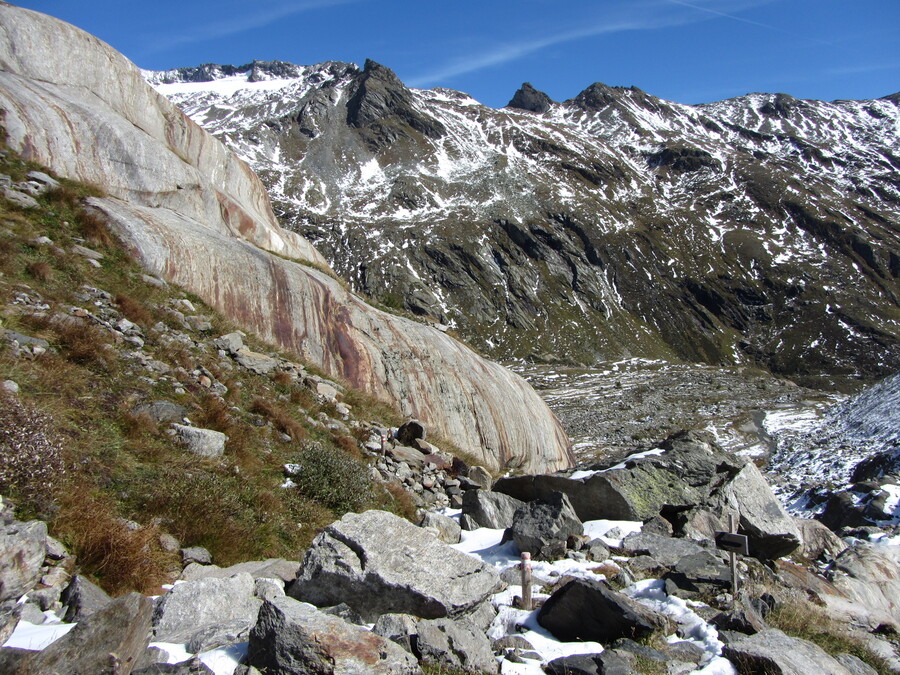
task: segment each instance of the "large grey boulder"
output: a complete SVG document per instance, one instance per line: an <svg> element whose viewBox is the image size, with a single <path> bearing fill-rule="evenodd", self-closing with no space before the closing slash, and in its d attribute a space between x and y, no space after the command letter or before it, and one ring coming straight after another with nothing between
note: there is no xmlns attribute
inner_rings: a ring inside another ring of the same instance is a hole
<svg viewBox="0 0 900 675"><path fill-rule="evenodd" d="M535 560L553 560L562 557L565 553L568 538L583 535L583 527L565 494L557 492L545 498L524 504L516 510L511 527L507 531L505 536L512 539L522 552L530 552Z"/></svg>
<svg viewBox="0 0 900 675"><path fill-rule="evenodd" d="M244 163L143 81L140 70L109 46L70 25L35 12L4 4L0 6L0 98L10 147L62 176L103 186L109 196L88 200L92 210L106 219L147 271L198 295L210 305L265 341L303 357L334 379L342 379L377 398L396 403L406 415L417 418L492 469L511 464L532 472L557 470L573 464L569 442L559 422L527 381L432 327L377 310L347 290L329 272L326 261L304 237L279 227L263 184Z"/></svg>
<svg viewBox="0 0 900 675"><path fill-rule="evenodd" d="M831 675L852 675L851 671L815 644L798 638L793 638L776 629L768 629L753 635L730 642L723 649L722 655L734 664L739 675L755 675L759 673L768 673L772 675L808 675L812 673L827 673Z"/></svg>
<svg viewBox="0 0 900 675"><path fill-rule="evenodd" d="M255 579L277 579L286 583L295 580L301 563L280 558L274 558L257 561L248 561L223 568L213 564L191 563L184 568L181 578L186 581L191 581L204 578L228 578L243 572L248 574Z"/></svg>
<svg viewBox="0 0 900 675"><path fill-rule="evenodd" d="M731 584L731 574L729 565L723 562L721 558L710 551L702 550L679 559L673 569L664 575L666 590L668 594L686 598L692 598L714 595L729 588Z"/></svg>
<svg viewBox="0 0 900 675"><path fill-rule="evenodd" d="M213 458L222 457L228 437L223 433L213 430L194 427L173 423L172 428L177 439L181 443L192 453L202 457Z"/></svg>
<svg viewBox="0 0 900 675"><path fill-rule="evenodd" d="M286 597L267 600L260 610L258 620L250 634L246 663L269 675L292 675L296 673L313 673L320 675L388 675L421 674L421 670L413 656L398 645L365 629L319 611L311 605Z"/></svg>
<svg viewBox="0 0 900 675"><path fill-rule="evenodd" d="M386 613L408 613L424 618L458 617L475 609L489 596L501 587L499 576L493 568L444 544L407 521L387 512L373 510L360 514L348 514L330 525L315 538L304 559L300 576L288 589L289 596L323 607L345 602L369 622Z"/></svg>
<svg viewBox="0 0 900 675"><path fill-rule="evenodd" d="M248 573L240 573L226 579L209 578L177 584L159 599L153 614L153 627L155 640L166 642L187 642L199 632L211 626L239 620L255 623L262 601L255 597L255 581Z"/></svg>
<svg viewBox="0 0 900 675"><path fill-rule="evenodd" d="M149 643L151 619L153 609L151 600L135 592L113 601L108 606L77 624L72 630L27 661L19 672L26 673L51 673L58 675L129 675L140 661Z"/></svg>
<svg viewBox="0 0 900 675"><path fill-rule="evenodd" d="M670 624L667 618L624 595L613 590L601 581L576 579L554 592L541 608L538 615L538 623L562 641L584 640L608 644L624 637L635 639L647 637L658 631L669 632Z"/></svg>
<svg viewBox="0 0 900 675"><path fill-rule="evenodd" d="M661 443L664 453L627 461L624 465L602 470L582 478L573 479L564 474L511 476L499 479L492 488L526 502L544 498L557 491L567 495L578 517L583 521L602 519L646 521L658 515L664 506L686 509L708 500L712 490L722 485L739 471L742 462L721 449L707 432L688 431L674 434Z"/></svg>
<svg viewBox="0 0 900 675"><path fill-rule="evenodd" d="M462 514L473 526L496 529L507 528L511 526L517 509L523 506L524 502L508 495L498 492L477 489L464 492L462 499ZM470 526L466 529L476 529Z"/></svg>
<svg viewBox="0 0 900 675"><path fill-rule="evenodd" d="M790 554L802 544L802 536L794 519L788 515L781 503L775 498L768 483L754 464L747 462L723 489L724 498L726 506L739 514L739 532L748 536L750 555L762 559L773 559Z"/></svg>
<svg viewBox="0 0 900 675"><path fill-rule="evenodd" d="M14 522L0 528L0 602L11 599L17 599L35 586L41 576L41 569L46 553L47 529L46 524L40 521L32 521L27 523Z"/></svg>

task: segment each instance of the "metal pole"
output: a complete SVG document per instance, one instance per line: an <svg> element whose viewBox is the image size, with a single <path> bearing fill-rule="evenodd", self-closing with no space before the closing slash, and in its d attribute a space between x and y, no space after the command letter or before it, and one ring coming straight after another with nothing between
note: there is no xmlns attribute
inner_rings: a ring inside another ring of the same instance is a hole
<svg viewBox="0 0 900 675"><path fill-rule="evenodd" d="M532 610L532 574L531 555L528 551L521 554L521 565L522 597L522 608L528 611Z"/></svg>
<svg viewBox="0 0 900 675"><path fill-rule="evenodd" d="M737 569L737 556L736 552L732 551L730 553L730 560L732 584L733 609L737 608L737 596L739 588L739 579ZM733 534L737 534L737 520L734 514L729 515L730 532Z"/></svg>

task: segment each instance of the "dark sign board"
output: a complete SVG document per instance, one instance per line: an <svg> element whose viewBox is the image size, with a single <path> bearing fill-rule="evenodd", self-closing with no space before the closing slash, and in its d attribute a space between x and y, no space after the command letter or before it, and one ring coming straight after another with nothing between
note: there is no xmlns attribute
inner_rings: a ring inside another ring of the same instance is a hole
<svg viewBox="0 0 900 675"><path fill-rule="evenodd" d="M716 547L719 549L744 555L749 555L748 540L748 536L725 532L715 532L715 539Z"/></svg>

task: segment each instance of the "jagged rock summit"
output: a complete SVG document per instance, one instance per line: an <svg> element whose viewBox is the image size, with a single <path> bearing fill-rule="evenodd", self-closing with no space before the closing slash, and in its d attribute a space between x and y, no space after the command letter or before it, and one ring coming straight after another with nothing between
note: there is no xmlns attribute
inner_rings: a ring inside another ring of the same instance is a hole
<svg viewBox="0 0 900 675"><path fill-rule="evenodd" d="M245 164L150 87L137 68L109 46L74 27L47 16L5 4L0 6L0 105L11 148L64 176L102 186L109 196L90 200L91 206L105 217L148 271L189 290L244 327L376 397L397 402L405 414L420 419L493 468L511 465L538 471L563 467L572 462L567 440L557 420L527 383L498 365L481 359L465 346L433 328L374 309L331 278L320 254L302 237L279 227L262 184ZM390 98L393 83L374 66L366 78L361 110Z"/></svg>

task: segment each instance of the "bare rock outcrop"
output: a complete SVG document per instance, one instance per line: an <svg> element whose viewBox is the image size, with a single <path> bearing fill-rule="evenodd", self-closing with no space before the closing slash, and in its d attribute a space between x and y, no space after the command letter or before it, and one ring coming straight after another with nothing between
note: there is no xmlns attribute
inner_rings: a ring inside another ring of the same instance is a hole
<svg viewBox="0 0 900 675"><path fill-rule="evenodd" d="M150 273L183 286L261 337L307 359L327 373L381 399L398 403L404 415L416 417L491 468L513 467L534 473L564 468L573 462L568 441L557 420L528 384L499 365L484 360L458 342L432 328L373 309L321 270L326 263L306 239L278 227L264 188L247 166L145 83L138 69L112 48L80 30L42 14L0 4L0 108L12 148L70 178L102 185L109 196L91 200Z"/></svg>

